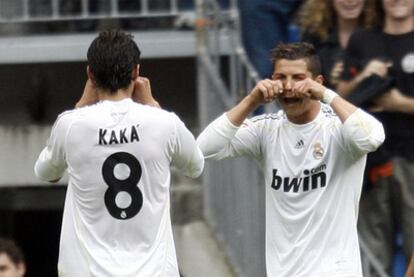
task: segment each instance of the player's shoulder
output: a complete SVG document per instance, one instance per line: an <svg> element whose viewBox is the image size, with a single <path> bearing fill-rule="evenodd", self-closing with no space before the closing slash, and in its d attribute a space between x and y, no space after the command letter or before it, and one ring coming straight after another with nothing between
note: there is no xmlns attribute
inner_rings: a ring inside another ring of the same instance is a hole
<svg viewBox="0 0 414 277"><path fill-rule="evenodd" d="M151 122L164 125L177 125L177 124L182 122L182 121L179 116L175 113L171 111L166 110L162 108L139 104L140 103L136 103L132 104L136 106L136 112L140 114L141 115L145 114L145 115Z"/></svg>
<svg viewBox="0 0 414 277"><path fill-rule="evenodd" d="M53 125L53 129L61 131L63 131L66 129L70 128L70 127L74 121L75 118L77 117L75 108L72 110L67 110L60 113L55 121Z"/></svg>
<svg viewBox="0 0 414 277"><path fill-rule="evenodd" d="M173 112L166 110L162 108L152 106L148 105L144 105L137 103L134 102L133 105L134 105L138 108L137 111L140 112L144 112L151 115L161 119L167 119L178 118L178 116Z"/></svg>
<svg viewBox="0 0 414 277"><path fill-rule="evenodd" d="M58 120L65 121L72 121L86 116L86 117L90 115L91 114L95 114L97 105L95 104L93 105L89 105L84 107L71 109L69 110L64 111L58 115Z"/></svg>
<svg viewBox="0 0 414 277"><path fill-rule="evenodd" d="M78 116L78 112L77 109L70 109L72 110L67 110L60 113L57 117L57 122L69 122L73 120Z"/></svg>

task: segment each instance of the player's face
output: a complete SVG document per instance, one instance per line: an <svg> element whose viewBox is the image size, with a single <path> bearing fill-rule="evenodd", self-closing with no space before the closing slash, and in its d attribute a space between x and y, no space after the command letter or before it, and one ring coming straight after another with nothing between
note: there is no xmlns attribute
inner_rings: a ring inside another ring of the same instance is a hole
<svg viewBox="0 0 414 277"><path fill-rule="evenodd" d="M302 81L307 78L312 78L312 73L309 71L307 61L304 59L293 60L281 59L275 63L274 72L272 76L273 80L280 80L283 84L283 92L277 99L283 109L286 113L288 117L292 122L305 123L313 119L315 111L319 109L318 101L312 100L308 97L302 97L300 98L295 95L292 90L296 82Z"/></svg>
<svg viewBox="0 0 414 277"><path fill-rule="evenodd" d="M4 253L0 253L0 277L21 277L23 276L25 272L25 268L23 264L16 265L10 260L9 256Z"/></svg>
<svg viewBox="0 0 414 277"><path fill-rule="evenodd" d="M408 17L412 17L414 13L414 0L383 0L383 6L386 16L387 16L395 20L400 20L405 19Z"/></svg>
<svg viewBox="0 0 414 277"><path fill-rule="evenodd" d="M360 15L362 12L365 0L334 0L334 7L337 14L339 18L341 18L347 20L357 19Z"/></svg>

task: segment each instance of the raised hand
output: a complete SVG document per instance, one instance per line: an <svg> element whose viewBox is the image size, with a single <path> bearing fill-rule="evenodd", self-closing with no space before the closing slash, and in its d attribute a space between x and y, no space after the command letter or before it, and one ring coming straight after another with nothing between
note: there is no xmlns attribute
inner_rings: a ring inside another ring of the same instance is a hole
<svg viewBox="0 0 414 277"><path fill-rule="evenodd" d="M159 103L154 99L152 94L150 82L148 78L143 77L139 76L135 81L133 95L132 93L132 98L135 102L156 107L160 107Z"/></svg>
<svg viewBox="0 0 414 277"><path fill-rule="evenodd" d="M266 79L259 81L253 89L250 94L251 99L258 105L272 102L273 101L281 94L283 93L283 85L281 81L279 80L275 80Z"/></svg>
<svg viewBox="0 0 414 277"><path fill-rule="evenodd" d="M294 96L300 98L304 98L308 97L315 100L322 100L326 87L324 86L320 83L310 78L306 78L306 79L299 81L295 83L294 84L292 88L292 92Z"/></svg>

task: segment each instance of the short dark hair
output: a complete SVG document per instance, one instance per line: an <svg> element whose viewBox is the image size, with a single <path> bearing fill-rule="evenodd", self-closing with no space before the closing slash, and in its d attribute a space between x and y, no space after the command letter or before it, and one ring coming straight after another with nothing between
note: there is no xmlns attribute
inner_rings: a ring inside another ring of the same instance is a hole
<svg viewBox="0 0 414 277"><path fill-rule="evenodd" d="M0 254L4 253L5 254L9 257L12 262L16 265L20 264L25 263L25 259L23 254L21 250L15 242L14 240L6 238L0 238Z"/></svg>
<svg viewBox="0 0 414 277"><path fill-rule="evenodd" d="M319 56L318 56L315 48L312 44L305 42L297 42L295 43L279 43L278 46L271 51L271 59L274 65L280 59L294 60L301 59L305 59L307 62L308 68L312 75L312 76L316 76L322 73L321 64Z"/></svg>
<svg viewBox="0 0 414 277"><path fill-rule="evenodd" d="M132 74L132 72L140 62L140 51L137 45L134 41L132 35L116 30L108 30L102 32L94 39L89 48L87 53L87 57L89 68L95 79L97 86L102 89L107 90L111 93L113 93L120 89L125 89L130 85Z"/></svg>

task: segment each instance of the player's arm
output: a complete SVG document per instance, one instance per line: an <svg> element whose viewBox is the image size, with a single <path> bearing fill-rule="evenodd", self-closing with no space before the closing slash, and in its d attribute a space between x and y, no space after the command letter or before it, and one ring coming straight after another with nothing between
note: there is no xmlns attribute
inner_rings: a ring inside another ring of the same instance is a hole
<svg viewBox="0 0 414 277"><path fill-rule="evenodd" d="M34 169L35 175L40 179L44 181L52 182L56 182L60 180L63 175L66 168L67 167L66 162L64 150L64 143L66 134L66 130L67 122L68 118L64 118L61 116L59 116L52 129L51 134L47 142L46 146L41 152L35 164Z"/></svg>
<svg viewBox="0 0 414 277"><path fill-rule="evenodd" d="M293 93L298 97L302 97L304 98L308 97L315 100L318 100L330 105L335 112L343 124L349 117L349 116L357 110L357 107L350 103L333 91L328 89L322 85L322 78L311 79L313 78L306 78L305 80L299 81L295 83L292 89Z"/></svg>
<svg viewBox="0 0 414 277"><path fill-rule="evenodd" d="M172 143L171 147L173 152L172 159L172 165L181 171L185 175L194 178L200 176L203 170L204 166L204 157L200 149L196 143L195 139L191 132L186 128L184 124L179 118L175 116L175 137Z"/></svg>
<svg viewBox="0 0 414 277"><path fill-rule="evenodd" d="M133 94L132 95L132 99L136 102L145 105L149 105L155 107L161 108L160 104L153 97L150 83L149 79L144 77L139 76L135 81Z"/></svg>
<svg viewBox="0 0 414 277"><path fill-rule="evenodd" d="M62 178L65 168L54 164L51 158L50 159L50 154L51 150L50 147L46 146L42 151L37 160L35 164L34 170L35 174L40 180L47 181L51 183L55 183L57 182Z"/></svg>
<svg viewBox="0 0 414 277"><path fill-rule="evenodd" d="M307 95L312 98L323 102L330 105L343 124L343 131L345 139L349 145L353 145L351 150L361 154L374 151L383 143L385 136L383 126L380 122L371 115L360 109L343 98L333 91L328 89L319 82L309 78L305 79L305 80L295 83L293 90L297 94L305 96Z"/></svg>
<svg viewBox="0 0 414 277"><path fill-rule="evenodd" d="M353 153L355 157L377 150L385 140L385 132L382 123L371 115L361 109L358 108L331 90L325 89L322 94L321 101L329 104L340 119L343 124L342 132L345 144L349 151Z"/></svg>
<svg viewBox="0 0 414 277"><path fill-rule="evenodd" d="M283 87L282 82L266 79L258 82L251 92L234 107L226 113L219 117L208 125L197 138L197 142L206 158L220 159L248 154L255 157L259 152L259 144L257 138L257 134L254 130L253 124L247 124L246 117L252 112L261 104L273 102L281 92ZM244 121L246 124L244 128L239 128Z"/></svg>
<svg viewBox="0 0 414 277"><path fill-rule="evenodd" d="M234 107L230 110L226 114L231 123L236 126L240 126L248 116L251 113L256 109L259 105L268 103L273 102L282 91L283 89L283 85L281 81L277 81L266 79L258 82L251 92L240 102Z"/></svg>

